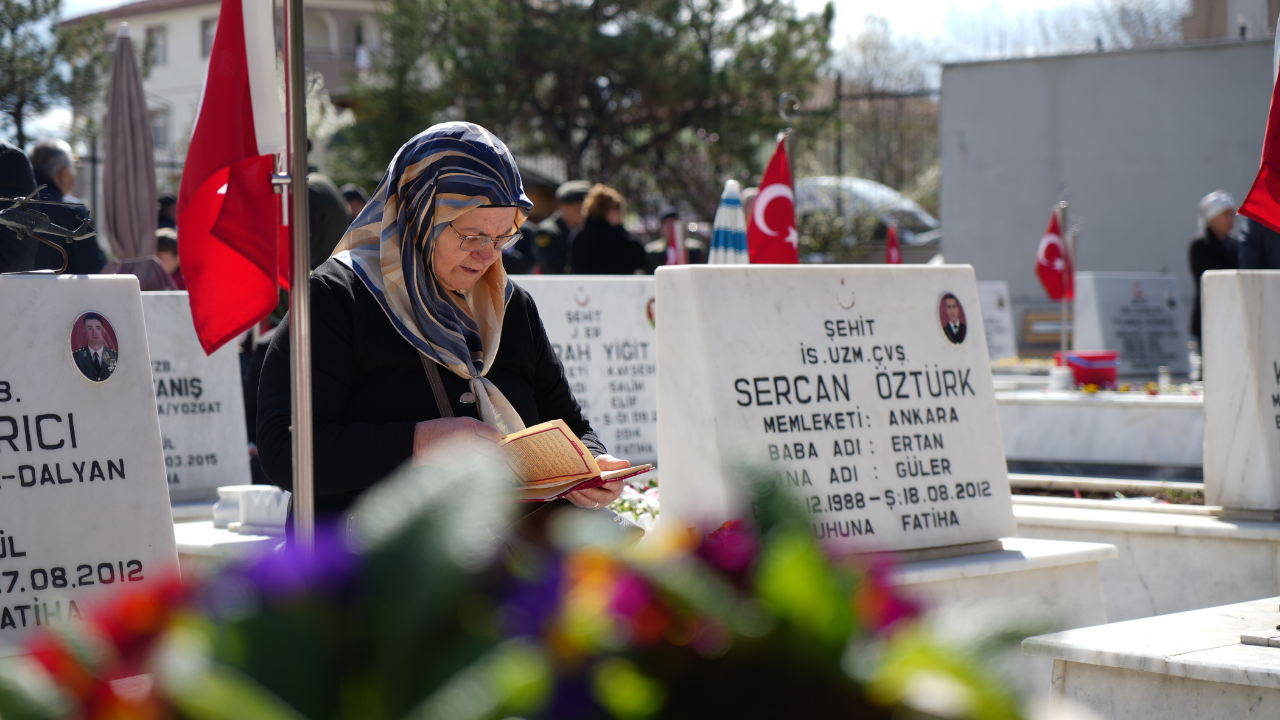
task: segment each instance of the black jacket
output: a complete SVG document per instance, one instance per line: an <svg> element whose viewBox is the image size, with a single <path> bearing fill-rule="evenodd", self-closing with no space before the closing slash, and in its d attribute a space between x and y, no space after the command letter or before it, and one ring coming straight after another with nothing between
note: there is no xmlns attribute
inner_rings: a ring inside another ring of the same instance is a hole
<svg viewBox="0 0 1280 720"><path fill-rule="evenodd" d="M53 223L67 230L73 231L79 227L82 219L89 216L89 211L77 197L63 194L50 178L36 172L35 178L37 186L44 185L37 198L43 200L57 202L76 203L79 207L45 205L35 206L47 215ZM61 246L67 252L69 261L65 272L69 274L98 274L106 264L106 259L95 235L73 242L63 238L45 237ZM54 249L40 242L35 255L34 269L56 270L62 266L62 256Z"/></svg>
<svg viewBox="0 0 1280 720"><path fill-rule="evenodd" d="M1247 224L1247 230L1239 245L1239 269L1280 269L1280 234L1264 225L1256 220L1249 218Z"/></svg>
<svg viewBox="0 0 1280 720"><path fill-rule="evenodd" d="M588 217L583 226L573 231L570 237L570 256L568 272L572 274L608 274L627 275L645 271L647 266L646 257L643 245L633 237L622 226L614 226L604 219Z"/></svg>
<svg viewBox="0 0 1280 720"><path fill-rule="evenodd" d="M432 390L416 349L401 337L371 293L348 267L331 258L320 266L310 277L316 515L333 514L348 508L359 494L412 457L415 423L440 418ZM560 417L596 455L605 452L571 392L561 363L553 351L531 296L517 286L506 310L499 350L487 378L501 390L528 426ZM291 491L289 319L287 315L270 341L258 389L257 441L263 469L274 484ZM474 404L463 406L457 399L469 389L467 382L443 368L440 373L455 416L477 417Z"/></svg>
<svg viewBox="0 0 1280 720"><path fill-rule="evenodd" d="M20 149L0 139L0 198L10 200L29 195L36 188L33 172L28 158ZM40 243L33 238L25 237L19 240L15 232L7 227L0 227L0 273L32 270L37 247ZM10 202L0 203L0 210L9 207ZM39 205L33 208L40 211Z"/></svg>
<svg viewBox="0 0 1280 720"><path fill-rule="evenodd" d="M1238 269L1239 265L1239 253L1237 241L1231 237L1221 239L1214 235L1211 229L1206 228L1203 233L1192 240L1189 250L1189 259L1192 275L1196 284L1196 297L1192 308L1191 325L1191 333L1199 343L1201 337L1201 276L1208 270Z"/></svg>

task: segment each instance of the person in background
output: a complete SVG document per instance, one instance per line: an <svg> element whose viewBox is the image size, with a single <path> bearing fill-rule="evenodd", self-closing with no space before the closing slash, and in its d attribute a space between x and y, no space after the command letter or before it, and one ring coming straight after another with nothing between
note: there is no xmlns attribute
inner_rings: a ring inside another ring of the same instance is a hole
<svg viewBox="0 0 1280 720"><path fill-rule="evenodd" d="M1239 269L1280 269L1280 234L1252 218L1247 218L1246 231L1239 244Z"/></svg>
<svg viewBox="0 0 1280 720"><path fill-rule="evenodd" d="M539 232L538 226L527 220L519 227L520 238L513 244L502 249L502 261L504 269L508 275L529 274L535 273L536 261L534 254L537 233Z"/></svg>
<svg viewBox="0 0 1280 720"><path fill-rule="evenodd" d="M369 198L368 193L361 187L353 183L349 183L342 186L340 190L344 198L348 204L349 211L352 219L358 216L360 212L368 202Z"/></svg>
<svg viewBox="0 0 1280 720"><path fill-rule="evenodd" d="M69 144L61 140L49 139L37 142L28 153L37 186L45 186L38 195L39 199L52 202L69 203L78 207L51 205L42 206L41 211L48 215L53 224L74 231L90 213L81 200L69 194L75 183L74 161ZM46 238L61 246L68 254L67 274L97 274L108 262L95 236L72 242L64 238ZM63 257L53 248L41 243L35 253L34 269L47 269L56 270L63 265Z"/></svg>
<svg viewBox="0 0 1280 720"><path fill-rule="evenodd" d="M559 205L558 210L540 223L535 237L534 258L542 274L565 274L568 257L569 237L574 230L583 224L583 202L591 188L591 184L584 180L574 180L563 183L557 188L555 196Z"/></svg>
<svg viewBox="0 0 1280 720"><path fill-rule="evenodd" d="M36 187L30 162L25 154L18 148L0 139L0 199L9 200L28 196ZM27 237L20 239L14 231L6 227L0 226L0 273L27 271L33 269L38 241ZM8 207L10 203L0 203L0 209Z"/></svg>
<svg viewBox="0 0 1280 720"><path fill-rule="evenodd" d="M1236 269L1239 265L1239 254L1238 243L1233 231L1236 212L1236 206L1231 195L1224 190L1216 190L1200 200L1198 219L1200 231L1190 244L1189 257L1191 272L1196 284L1196 294L1191 317L1191 333L1201 348L1201 276L1208 270Z"/></svg>
<svg viewBox="0 0 1280 720"><path fill-rule="evenodd" d="M167 193L158 197L158 214L157 227L176 229L177 225L176 209L177 201L176 197L172 194Z"/></svg>
<svg viewBox="0 0 1280 720"><path fill-rule="evenodd" d="M178 237L176 231L172 228L162 228L157 228L156 235L157 245L155 253L156 258L171 276L178 290L186 290L185 281L181 271L178 250Z"/></svg>
<svg viewBox="0 0 1280 720"><path fill-rule="evenodd" d="M609 274L618 275L643 274L646 268L646 259L643 245L623 227L625 200L615 189L598 183L589 192L583 204L586 215L585 223L570 236L568 272L575 274Z"/></svg>

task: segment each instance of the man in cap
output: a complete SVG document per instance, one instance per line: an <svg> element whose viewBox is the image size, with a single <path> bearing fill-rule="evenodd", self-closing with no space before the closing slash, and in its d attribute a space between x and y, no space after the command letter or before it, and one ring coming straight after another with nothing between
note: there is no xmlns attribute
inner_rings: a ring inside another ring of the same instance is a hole
<svg viewBox="0 0 1280 720"><path fill-rule="evenodd" d="M585 180L574 180L561 184L557 189L555 195L560 208L540 224L535 239L534 256L543 274L564 274L568 258L569 236L572 231L582 225L584 219L582 209L583 201L593 185Z"/></svg>
<svg viewBox="0 0 1280 720"><path fill-rule="evenodd" d="M353 183L349 183L342 186L340 190L344 198L347 202L352 219L356 218L369 200L369 194L361 187Z"/></svg>

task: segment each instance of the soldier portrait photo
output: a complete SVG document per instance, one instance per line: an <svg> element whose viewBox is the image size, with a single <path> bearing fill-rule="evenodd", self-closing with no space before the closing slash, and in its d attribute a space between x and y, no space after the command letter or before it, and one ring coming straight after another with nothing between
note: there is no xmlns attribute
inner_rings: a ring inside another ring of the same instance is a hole
<svg viewBox="0 0 1280 720"><path fill-rule="evenodd" d="M118 343L113 327L99 312L86 312L78 317L72 327L70 345L74 362L78 370L90 381L99 382L107 380L115 371L118 361Z"/></svg>
<svg viewBox="0 0 1280 720"><path fill-rule="evenodd" d="M939 316L943 332L946 337L951 343L958 345L964 342L967 333L964 310L959 300L954 294L945 293L939 301Z"/></svg>

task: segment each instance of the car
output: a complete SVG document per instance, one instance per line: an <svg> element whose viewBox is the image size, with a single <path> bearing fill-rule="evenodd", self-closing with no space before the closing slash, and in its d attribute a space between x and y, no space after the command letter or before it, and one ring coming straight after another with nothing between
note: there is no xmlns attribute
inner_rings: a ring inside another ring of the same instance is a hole
<svg viewBox="0 0 1280 720"><path fill-rule="evenodd" d="M798 217L813 212L841 213L850 215L865 214L876 214L880 216L874 239L883 240L889 223L896 222L899 230L899 242L908 245L922 245L941 241L940 222L915 202L890 187L868 179L852 177L817 176L800 178L795 181L795 209Z"/></svg>

